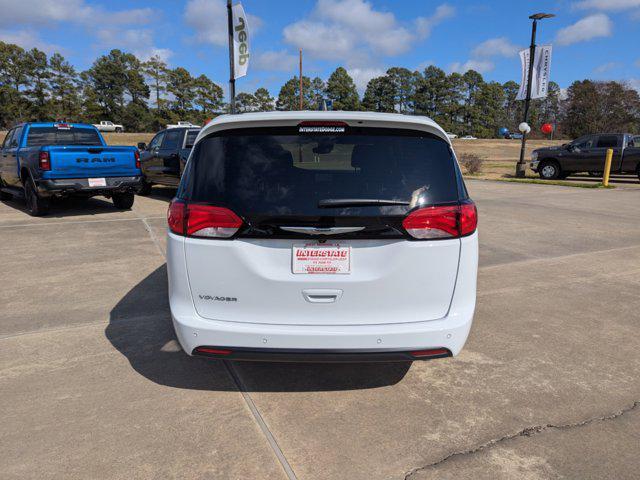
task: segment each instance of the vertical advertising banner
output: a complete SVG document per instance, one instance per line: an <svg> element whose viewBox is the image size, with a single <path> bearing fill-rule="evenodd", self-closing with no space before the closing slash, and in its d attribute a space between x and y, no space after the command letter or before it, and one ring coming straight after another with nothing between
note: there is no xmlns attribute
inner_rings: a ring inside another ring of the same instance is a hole
<svg viewBox="0 0 640 480"><path fill-rule="evenodd" d="M232 5L233 30L234 64L234 79L246 76L249 64L250 53L249 52L249 41L247 17L241 4Z"/></svg>
<svg viewBox="0 0 640 480"><path fill-rule="evenodd" d="M552 45L536 46L533 70L531 94L531 99L546 98L548 91L548 86L550 79L550 69L552 53ZM516 100L525 100L526 96L530 61L530 49L520 51L520 57L522 65L522 78L519 91Z"/></svg>

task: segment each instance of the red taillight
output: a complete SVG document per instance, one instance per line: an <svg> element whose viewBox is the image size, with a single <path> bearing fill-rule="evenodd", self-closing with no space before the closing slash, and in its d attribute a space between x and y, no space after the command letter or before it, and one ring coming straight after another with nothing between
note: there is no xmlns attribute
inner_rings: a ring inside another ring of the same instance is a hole
<svg viewBox="0 0 640 480"><path fill-rule="evenodd" d="M39 166L41 170L51 170L50 156L48 151L41 151L39 154Z"/></svg>
<svg viewBox="0 0 640 480"><path fill-rule="evenodd" d="M422 239L456 238L462 236L468 235L474 232L477 226L477 211L475 205L471 202L460 205L452 206L437 206L427 207L413 211L403 220L403 226L408 233L415 238Z"/></svg>
<svg viewBox="0 0 640 480"><path fill-rule="evenodd" d="M176 234L181 235L186 235L186 203L175 199L170 202L167 214L167 218L168 224L170 231Z"/></svg>
<svg viewBox="0 0 640 480"><path fill-rule="evenodd" d="M451 355L450 351L444 348L440 348L436 349L430 349L410 352L411 356L416 358L439 357L446 357Z"/></svg>
<svg viewBox="0 0 640 480"><path fill-rule="evenodd" d="M134 151L135 163L135 167L138 169L142 168L141 167L140 158L140 154L138 150L136 150Z"/></svg>
<svg viewBox="0 0 640 480"><path fill-rule="evenodd" d="M186 235L195 237L214 238L228 238L234 235L242 225L243 221L236 214L227 208L204 205L188 204L178 200L173 200L170 205L168 212L168 222L170 230L174 233L181 235Z"/></svg>

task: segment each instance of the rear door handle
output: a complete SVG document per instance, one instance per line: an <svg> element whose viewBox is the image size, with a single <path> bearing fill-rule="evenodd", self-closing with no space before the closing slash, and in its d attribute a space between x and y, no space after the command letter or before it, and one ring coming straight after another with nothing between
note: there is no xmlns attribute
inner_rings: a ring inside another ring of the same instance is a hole
<svg viewBox="0 0 640 480"><path fill-rule="evenodd" d="M339 289L307 289L302 291L303 296L307 302L314 303L335 303L342 297L343 291Z"/></svg>

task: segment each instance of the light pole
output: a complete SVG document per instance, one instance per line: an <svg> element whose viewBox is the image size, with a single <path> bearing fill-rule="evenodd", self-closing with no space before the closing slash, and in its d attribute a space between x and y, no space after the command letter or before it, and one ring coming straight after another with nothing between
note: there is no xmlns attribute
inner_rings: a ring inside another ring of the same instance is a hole
<svg viewBox="0 0 640 480"><path fill-rule="evenodd" d="M524 114L523 123L527 124L531 97L533 73L533 69L535 58L536 43L537 22L542 19L555 17L555 14L541 13L537 13L528 17L533 20L529 60L529 64ZM523 133L520 155L519 161L516 166L516 176L521 178L525 177L526 168L525 155L526 139L527 133Z"/></svg>

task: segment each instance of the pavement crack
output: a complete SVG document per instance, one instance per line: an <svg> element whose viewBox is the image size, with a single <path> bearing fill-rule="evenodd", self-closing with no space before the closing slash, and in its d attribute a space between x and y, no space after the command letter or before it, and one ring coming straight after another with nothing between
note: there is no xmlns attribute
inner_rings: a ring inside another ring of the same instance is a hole
<svg viewBox="0 0 640 480"><path fill-rule="evenodd" d="M492 439L476 447L465 450L455 451L450 453L436 461L429 464L413 468L404 475L404 480L409 480L416 474L420 472L440 465L455 457L472 455L481 451L492 448L498 444L518 437L528 437L537 435L548 430L563 430L586 426L597 422L613 420L622 416L640 407L640 401L634 401L631 405L610 414L602 416L590 418L579 422L564 424L550 424L538 425L527 427L514 433L508 434L498 438Z"/></svg>

